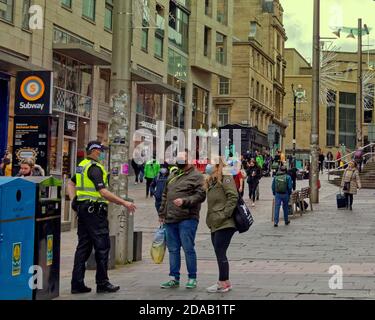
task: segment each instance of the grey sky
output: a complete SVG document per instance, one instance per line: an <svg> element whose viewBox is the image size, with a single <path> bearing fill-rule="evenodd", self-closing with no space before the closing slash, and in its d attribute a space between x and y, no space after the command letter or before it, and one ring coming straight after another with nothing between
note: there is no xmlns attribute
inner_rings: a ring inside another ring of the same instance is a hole
<svg viewBox="0 0 375 320"><path fill-rule="evenodd" d="M370 29L370 44L375 45L375 0L321 0L321 37L334 37L332 28L343 26L351 28L357 28L358 22L358 18L362 18L364 24L366 23ZM311 61L312 53L313 12L313 0L280 0L284 10L284 24L288 38L286 45L289 48L294 47L309 61ZM357 51L357 40L347 38L348 33L342 33L340 39L326 41L333 41L332 44L343 51ZM368 36L364 35L363 42L364 45L368 45ZM370 48L375 50L375 46ZM364 51L368 48L364 47Z"/></svg>

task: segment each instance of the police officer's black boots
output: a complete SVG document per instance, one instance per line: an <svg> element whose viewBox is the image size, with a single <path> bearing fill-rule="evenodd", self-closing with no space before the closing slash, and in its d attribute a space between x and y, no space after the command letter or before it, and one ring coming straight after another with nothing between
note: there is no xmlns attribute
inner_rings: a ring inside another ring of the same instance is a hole
<svg viewBox="0 0 375 320"><path fill-rule="evenodd" d="M92 291L92 289L87 287L84 285L80 286L72 286L71 290L71 294L79 294L88 293Z"/></svg>
<svg viewBox="0 0 375 320"><path fill-rule="evenodd" d="M120 286L115 286L113 285L109 282L107 282L107 283L99 285L97 285L97 293L112 293L117 292L120 288Z"/></svg>

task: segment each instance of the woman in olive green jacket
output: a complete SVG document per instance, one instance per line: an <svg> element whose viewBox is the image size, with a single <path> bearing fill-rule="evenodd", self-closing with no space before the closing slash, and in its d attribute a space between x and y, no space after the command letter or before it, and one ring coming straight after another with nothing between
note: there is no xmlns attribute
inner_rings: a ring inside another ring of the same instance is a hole
<svg viewBox="0 0 375 320"><path fill-rule="evenodd" d="M234 220L232 215L237 203L239 195L232 175L223 175L224 164L221 157L216 165L208 165L206 169L207 178L206 183L208 207L207 218L206 222L211 231L211 237L217 259L219 270L219 282L206 290L211 293L225 293L233 288L229 280L229 264L226 253L236 229Z"/></svg>

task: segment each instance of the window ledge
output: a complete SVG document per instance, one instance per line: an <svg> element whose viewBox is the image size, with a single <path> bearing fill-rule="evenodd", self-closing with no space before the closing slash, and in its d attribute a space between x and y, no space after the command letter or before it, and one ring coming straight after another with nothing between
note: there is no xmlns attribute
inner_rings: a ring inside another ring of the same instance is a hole
<svg viewBox="0 0 375 320"><path fill-rule="evenodd" d="M2 18L0 18L0 21L5 23L9 25L14 27L15 26L14 22L12 22Z"/></svg>
<svg viewBox="0 0 375 320"><path fill-rule="evenodd" d="M27 33L32 34L32 30L22 27L21 30Z"/></svg>
<svg viewBox="0 0 375 320"><path fill-rule="evenodd" d="M164 59L163 58L156 55L153 56L158 60L162 62L164 62Z"/></svg>
<svg viewBox="0 0 375 320"><path fill-rule="evenodd" d="M141 47L141 51L142 51L147 54L148 54L148 49L142 48Z"/></svg>
<svg viewBox="0 0 375 320"><path fill-rule="evenodd" d="M82 14L82 19L83 19L88 22L96 26L96 22L90 18L83 15Z"/></svg>
<svg viewBox="0 0 375 320"><path fill-rule="evenodd" d="M109 29L105 27L104 26L104 31L105 31L110 34L113 35L113 30Z"/></svg>
<svg viewBox="0 0 375 320"><path fill-rule="evenodd" d="M68 12L73 13L73 9L72 8L67 6L63 4L61 4L61 7L65 10L70 11Z"/></svg>

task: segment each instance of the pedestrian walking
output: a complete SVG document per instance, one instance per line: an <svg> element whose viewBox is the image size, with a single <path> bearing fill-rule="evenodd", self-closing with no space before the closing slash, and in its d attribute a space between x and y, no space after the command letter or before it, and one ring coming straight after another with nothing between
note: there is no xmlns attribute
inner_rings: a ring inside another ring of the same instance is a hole
<svg viewBox="0 0 375 320"><path fill-rule="evenodd" d="M242 170L242 166L240 161L232 160L228 162L228 168L230 169L225 171L229 171L227 175L231 174L234 180L237 190L239 194L244 195L244 180L246 177L246 171L244 176L244 171Z"/></svg>
<svg viewBox="0 0 375 320"><path fill-rule="evenodd" d="M354 195L356 195L358 190L362 189L359 172L354 161L351 161L348 166L348 167L344 172L343 177L341 182L341 186L345 195L346 198L347 208L348 209L352 211L353 209L353 205Z"/></svg>
<svg viewBox="0 0 375 320"><path fill-rule="evenodd" d="M229 262L227 256L227 252L232 238L236 230L235 223L233 217L233 212L236 206L239 197L232 175L224 175L224 163L221 158L218 164L206 166L207 180L206 178L207 201L208 205L206 223L211 232L211 239L217 260L219 272L219 278L217 283L206 289L210 293L225 293L233 288L229 279Z"/></svg>
<svg viewBox="0 0 375 320"><path fill-rule="evenodd" d="M247 171L247 181L249 189L249 197L252 202L252 207L255 207L255 203L257 196L257 190L261 176L261 171L259 167L257 165L254 159L250 160L249 165Z"/></svg>
<svg viewBox="0 0 375 320"><path fill-rule="evenodd" d="M144 176L146 180L146 198L148 198L150 194L150 187L155 177L159 174L160 170L160 165L158 161L154 159L150 159L152 160L147 161L145 166L144 175Z"/></svg>
<svg viewBox="0 0 375 320"><path fill-rule="evenodd" d="M21 177L38 176L45 176L45 172L42 167L36 164L34 159L30 158L25 158L27 159L23 159L20 163L20 169L18 175L17 173L17 177Z"/></svg>
<svg viewBox="0 0 375 320"><path fill-rule="evenodd" d="M136 162L134 158L133 157L131 164L135 174L135 184L136 186L139 182L139 176L141 169L140 170L141 165Z"/></svg>
<svg viewBox="0 0 375 320"><path fill-rule="evenodd" d="M0 166L0 176L12 177L12 165L11 160L9 156L5 156L2 160Z"/></svg>
<svg viewBox="0 0 375 320"><path fill-rule="evenodd" d="M257 164L260 169L262 169L264 164L264 158L262 154L257 150L256 151L256 157L255 159Z"/></svg>
<svg viewBox="0 0 375 320"><path fill-rule="evenodd" d="M327 154L328 168L328 169L332 170L330 169L334 169L335 166L333 160L334 162L334 157L331 151L330 150Z"/></svg>
<svg viewBox="0 0 375 320"><path fill-rule="evenodd" d="M78 243L74 260L74 266L72 274L71 289L72 294L88 293L92 290L86 286L84 280L86 268L86 263L93 249L95 249L97 293L107 293L119 291L120 287L112 285L109 281L107 270L108 268L108 258L110 247L110 243L108 221L108 203L111 202L126 207L131 213L135 211L135 205L120 198L115 195L108 190L108 174L101 162L105 160L105 152L106 148L98 141L90 141L86 147L87 156L78 166L75 174L68 183L68 192L72 205L73 210L77 212L78 222Z"/></svg>
<svg viewBox="0 0 375 320"><path fill-rule="evenodd" d="M324 163L325 157L322 151L323 150L320 150L319 157L319 170L323 175Z"/></svg>
<svg viewBox="0 0 375 320"><path fill-rule="evenodd" d="M162 200L162 196L169 176L169 172L167 168L161 168L159 173L157 177L155 177L150 187L151 194L155 199L155 207L158 213L160 208Z"/></svg>
<svg viewBox="0 0 375 320"><path fill-rule="evenodd" d="M291 166L289 170L288 171L288 175L291 177L293 185L293 191L296 191L297 187L296 188L297 174L298 170L297 169L294 164L295 163L291 163Z"/></svg>
<svg viewBox="0 0 375 320"><path fill-rule="evenodd" d="M355 153L354 156L354 160L356 164L356 166L360 174L362 171L363 155L363 151L362 149L358 149Z"/></svg>
<svg viewBox="0 0 375 320"><path fill-rule="evenodd" d="M338 150L336 154L336 164L337 168L340 167L341 163L340 164L342 156L340 150Z"/></svg>
<svg viewBox="0 0 375 320"><path fill-rule="evenodd" d="M282 166L279 171L274 178L272 184L272 191L275 198L274 226L278 228L279 220L279 216L281 205L283 208L285 225L289 225L290 221L288 217L289 209L289 202L290 196L292 192L293 185L291 177L287 174L287 170L285 166Z"/></svg>
<svg viewBox="0 0 375 320"><path fill-rule="evenodd" d="M180 286L181 248L183 248L188 272L188 281L186 284L186 289L194 289L197 285L197 258L195 248L195 239L199 221L199 216L202 204L206 198L206 193L204 187L204 176L188 162L188 150L177 155L177 164L179 171L173 174L168 181L163 194L161 206L159 212L159 222L165 225L167 246L169 253L170 274L171 280L161 284L161 288L166 289L176 288Z"/></svg>

